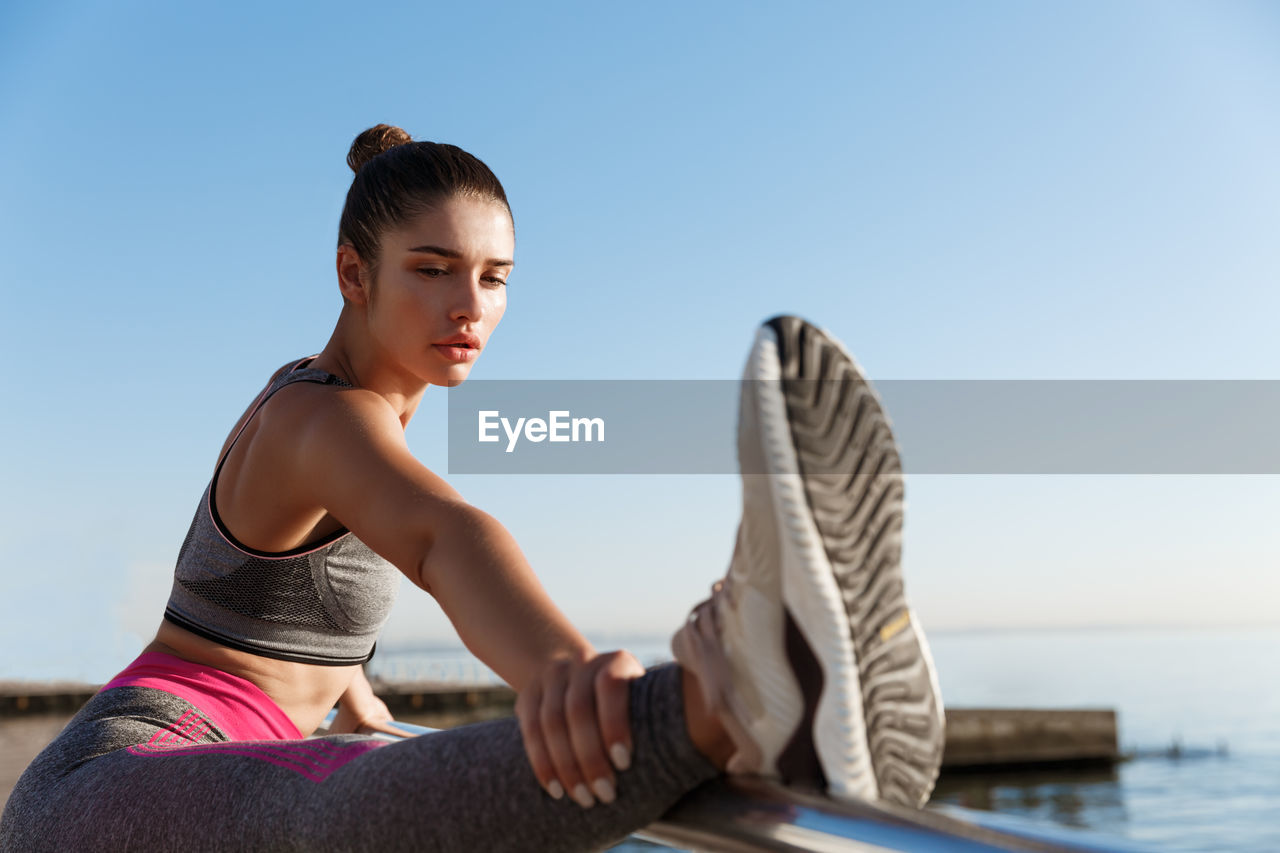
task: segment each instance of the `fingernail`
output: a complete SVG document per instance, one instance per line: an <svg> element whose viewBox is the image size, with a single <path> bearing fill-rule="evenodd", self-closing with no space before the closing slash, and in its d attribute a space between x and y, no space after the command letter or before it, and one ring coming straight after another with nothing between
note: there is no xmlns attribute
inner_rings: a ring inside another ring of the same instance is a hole
<svg viewBox="0 0 1280 853"><path fill-rule="evenodd" d="M552 780L547 786L547 791L554 799L558 800L562 799L565 793L563 786L558 780Z"/></svg>
<svg viewBox="0 0 1280 853"><path fill-rule="evenodd" d="M616 794L614 786L607 778L598 778L592 784L592 789L600 801L606 804L613 803L616 798Z"/></svg>
<svg viewBox="0 0 1280 853"><path fill-rule="evenodd" d="M590 808L595 805L595 801L585 784L579 783L573 790L572 797L582 808Z"/></svg>
<svg viewBox="0 0 1280 853"><path fill-rule="evenodd" d="M619 742L612 745L610 752L611 759L616 769L620 771L624 771L628 769L630 765L630 755L629 751L625 745Z"/></svg>

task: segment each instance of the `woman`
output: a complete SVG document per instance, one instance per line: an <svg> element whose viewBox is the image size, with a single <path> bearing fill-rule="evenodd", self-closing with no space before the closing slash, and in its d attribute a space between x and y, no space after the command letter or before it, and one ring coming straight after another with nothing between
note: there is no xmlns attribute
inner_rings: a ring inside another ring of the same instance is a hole
<svg viewBox="0 0 1280 853"><path fill-rule="evenodd" d="M778 318L760 330L746 376L783 382L744 383L739 445L745 477L743 522L728 577L693 614L672 643L679 663L645 671L628 652L598 653L551 602L506 529L412 458L403 435L427 387L463 382L503 316L514 251L513 221L503 188L483 162L452 146L412 141L400 129L379 125L358 136L347 159L356 174L341 219L336 267L344 308L324 350L280 367L230 432L178 558L172 592L158 635L135 662L97 694L22 776L0 822L0 847L19 849L590 849L626 835L656 819L689 789L723 771L770 774L845 796L882 796L918 805L929 795L941 750L941 710L927 652L902 597L897 545L901 516L901 480L896 449L878 404L839 344L798 319ZM361 672L390 608L401 573L437 599L468 648L518 691L516 717L388 744L356 732L386 728L390 717ZM336 734L306 740L337 702ZM837 379L838 394L810 393L809 378Z"/></svg>

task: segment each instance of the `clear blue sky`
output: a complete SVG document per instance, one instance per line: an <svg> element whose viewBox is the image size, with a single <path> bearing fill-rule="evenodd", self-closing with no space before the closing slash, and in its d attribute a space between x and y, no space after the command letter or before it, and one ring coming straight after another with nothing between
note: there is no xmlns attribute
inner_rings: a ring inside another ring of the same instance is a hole
<svg viewBox="0 0 1280 853"><path fill-rule="evenodd" d="M0 676L106 678L155 631L167 593L172 562L228 427L275 366L323 347L340 306L332 268L337 219L350 176L344 153L358 131L380 121L473 151L503 178L515 212L518 247L506 318L473 374L477 378L735 378L758 321L782 311L808 315L844 339L873 378L1280 378L1275 318L1280 315L1280 9L1264 2L695 3L413 3L181 4L8 1L0 11L0 242L4 296L0 338L8 388L0 428ZM926 628L1115 624L1236 624L1280 621L1280 479L1269 477L918 477L909 480L906 557L909 591ZM725 566L737 518L734 477L455 478L461 491L510 526L563 609L591 633L666 634ZM386 634L388 644L450 635L429 598L408 589ZM426 464L444 469L443 395L434 395L410 427L410 445Z"/></svg>

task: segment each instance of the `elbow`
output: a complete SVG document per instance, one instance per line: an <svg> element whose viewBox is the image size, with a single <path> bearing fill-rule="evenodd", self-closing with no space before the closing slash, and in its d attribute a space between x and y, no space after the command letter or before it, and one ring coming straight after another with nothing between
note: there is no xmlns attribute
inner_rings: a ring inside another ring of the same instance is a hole
<svg viewBox="0 0 1280 853"><path fill-rule="evenodd" d="M434 598L439 587L442 573L452 572L483 558L505 530L499 522L487 513L465 502L458 501L433 514L431 529L422 539L423 544L418 550L421 555L416 562L411 580Z"/></svg>
<svg viewBox="0 0 1280 853"><path fill-rule="evenodd" d="M410 577L413 583L428 594L434 597L434 593L427 578L426 570L427 566L426 554L419 560Z"/></svg>

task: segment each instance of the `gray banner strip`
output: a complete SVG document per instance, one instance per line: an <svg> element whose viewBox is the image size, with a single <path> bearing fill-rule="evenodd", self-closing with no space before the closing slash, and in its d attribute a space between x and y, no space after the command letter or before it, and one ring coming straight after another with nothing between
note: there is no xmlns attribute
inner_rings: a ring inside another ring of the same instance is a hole
<svg viewBox="0 0 1280 853"><path fill-rule="evenodd" d="M898 440L906 472L922 474L1280 474L1280 381L1260 380L893 380L874 383ZM471 380L448 391L448 463L450 474L737 474L736 421L741 382L714 380Z"/></svg>

